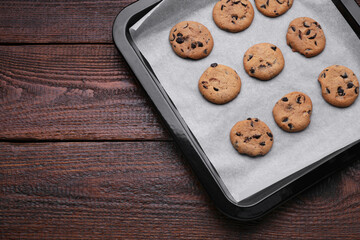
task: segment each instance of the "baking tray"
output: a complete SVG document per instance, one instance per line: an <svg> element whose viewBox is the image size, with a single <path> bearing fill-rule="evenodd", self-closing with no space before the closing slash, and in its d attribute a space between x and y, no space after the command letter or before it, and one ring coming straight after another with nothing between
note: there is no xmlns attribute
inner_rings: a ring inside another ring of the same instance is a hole
<svg viewBox="0 0 360 240"><path fill-rule="evenodd" d="M133 40L128 29L133 25L158 4L163 0L141 0L130 5L121 11L115 20L113 27L113 36L115 44L124 57L140 83L150 97L178 145L206 190L214 202L217 208L226 215L232 218L245 221L260 218L281 204L308 188L355 160L360 156L360 142L355 142L345 147L268 187L245 199L238 202L232 197L216 170L211 163L187 125L179 113L157 78L148 62L142 55ZM360 9L354 0L333 0L333 2L348 22L359 38L360 36Z"/></svg>

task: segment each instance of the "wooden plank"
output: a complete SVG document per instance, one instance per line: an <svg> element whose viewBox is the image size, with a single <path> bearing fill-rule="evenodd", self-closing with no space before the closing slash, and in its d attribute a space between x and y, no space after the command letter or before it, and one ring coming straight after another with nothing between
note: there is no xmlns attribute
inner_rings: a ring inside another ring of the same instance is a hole
<svg viewBox="0 0 360 240"><path fill-rule="evenodd" d="M0 43L108 43L112 42L112 25L115 18L122 9L131 3L135 2L135 0L97 0L75 1L59 0L55 1L47 0L16 0L1 0L0 5ZM359 5L360 0L356 0Z"/></svg>
<svg viewBox="0 0 360 240"><path fill-rule="evenodd" d="M290 201L263 219L254 222L242 223L227 218L216 210L177 149L172 142L136 142L76 143L34 143L22 144L0 143L0 238L9 239L78 239L82 238L153 239L337 239L358 239L360 232L360 160L350 166Z"/></svg>
<svg viewBox="0 0 360 240"><path fill-rule="evenodd" d="M112 25L118 13L126 6L136 0L90 0L82 1L78 0L74 1L62 0L53 1L49 0L39 0L35 1L23 0L1 0L0 5L0 43L108 43L112 42Z"/></svg>
<svg viewBox="0 0 360 240"><path fill-rule="evenodd" d="M148 139L170 139L168 135L161 124L156 112L144 92L135 81L134 77L124 61L113 45L27 45L25 46L0 46L0 139L17 140L121 140Z"/></svg>

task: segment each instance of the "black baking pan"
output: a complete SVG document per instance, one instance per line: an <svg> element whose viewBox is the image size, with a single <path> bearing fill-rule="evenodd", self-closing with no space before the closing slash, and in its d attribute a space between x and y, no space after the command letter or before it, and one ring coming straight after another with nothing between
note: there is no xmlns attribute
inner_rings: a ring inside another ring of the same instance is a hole
<svg viewBox="0 0 360 240"><path fill-rule="evenodd" d="M121 11L115 20L113 28L113 38L117 47L127 62L142 86L155 105L169 130L199 179L219 210L229 217L239 220L247 221L256 219L263 216L281 204L355 160L360 158L360 140L342 149L291 175L255 194L239 202L235 201L227 189L219 175L214 168L201 147L158 80L151 67L136 46L130 34L129 29L133 25L139 20L162 0L140 0L130 5ZM360 36L360 9L354 0L333 0L333 2L351 26L357 35Z"/></svg>

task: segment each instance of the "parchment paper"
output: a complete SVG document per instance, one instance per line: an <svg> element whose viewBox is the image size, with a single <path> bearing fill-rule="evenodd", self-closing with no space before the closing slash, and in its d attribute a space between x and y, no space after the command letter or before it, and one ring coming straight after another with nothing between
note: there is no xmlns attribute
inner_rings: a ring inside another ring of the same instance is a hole
<svg viewBox="0 0 360 240"><path fill-rule="evenodd" d="M326 67L336 64L345 65L354 71L359 77L360 71L360 41L330 0L295 0L292 8L284 15L274 19L265 17L257 11L254 1L251 1L255 11L254 21L248 30L238 33L230 33L220 30L212 20L212 9L217 0L164 0L158 7L132 27L131 32L137 46L150 64L159 80L193 133L230 192L237 201L244 199L299 170L344 147L360 139L360 100L350 107L345 109L336 108L326 103L321 96L321 88L317 81L318 74ZM174 54L168 41L169 30L177 23L186 20L197 21L203 24L211 31L215 42L213 51L207 58L197 61L183 59ZM242 87L240 95L230 103L220 106L209 103L199 94L198 81L203 72L214 62L230 66L237 71L242 81ZM274 135L274 144L272 150L264 157L252 158L238 154L230 142L229 132L235 123L249 117L256 117L267 123ZM290 134L283 131L277 126L272 117L272 107L284 95L293 91L301 91L310 96L313 103L313 112L310 126L303 132ZM304 16L311 17L321 24L327 39L327 44L323 53L309 60L298 53L293 53L286 43L286 34L289 23L295 18ZM244 71L242 61L244 52L255 43L268 42L276 45L282 50L286 63L282 74L269 81L259 81L248 76Z"/></svg>

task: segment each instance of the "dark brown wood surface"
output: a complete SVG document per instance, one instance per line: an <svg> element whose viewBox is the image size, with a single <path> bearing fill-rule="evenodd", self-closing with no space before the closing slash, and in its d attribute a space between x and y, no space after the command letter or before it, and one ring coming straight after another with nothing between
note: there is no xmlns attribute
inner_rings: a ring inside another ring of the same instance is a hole
<svg viewBox="0 0 360 240"><path fill-rule="evenodd" d="M153 106L112 42L111 29L113 21L119 11L135 0L75 0L71 1L29 0L0 0L0 239L191 239L360 239L360 159L291 200L262 219L251 222L243 223L229 219L217 211L169 134Z"/></svg>

